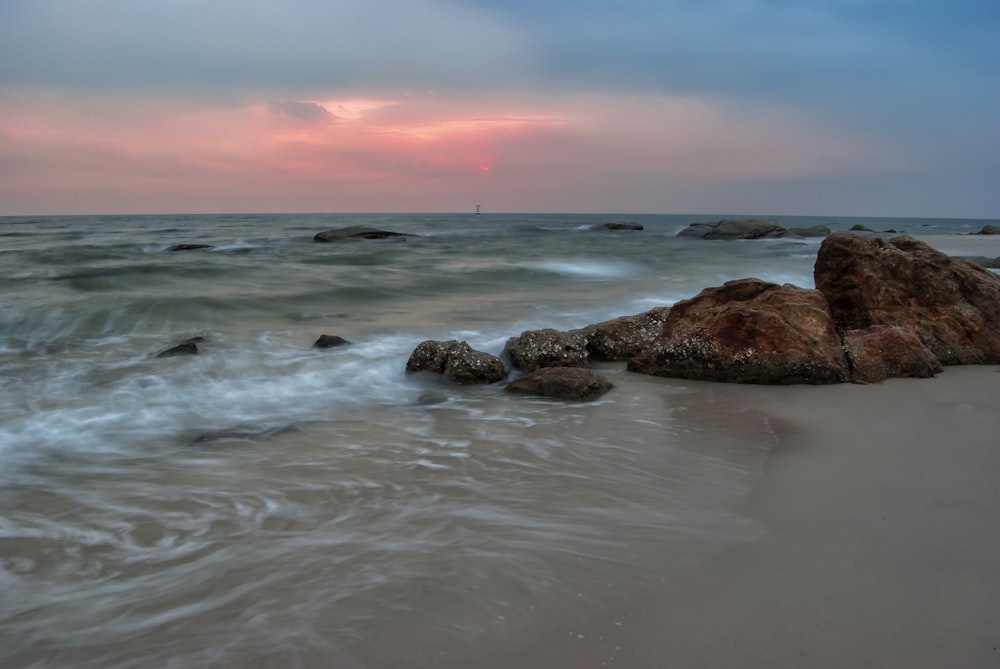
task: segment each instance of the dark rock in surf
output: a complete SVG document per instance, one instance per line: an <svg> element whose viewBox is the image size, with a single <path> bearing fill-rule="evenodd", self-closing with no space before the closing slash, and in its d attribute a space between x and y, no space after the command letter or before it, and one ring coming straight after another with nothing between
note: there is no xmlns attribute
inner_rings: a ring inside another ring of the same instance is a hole
<svg viewBox="0 0 1000 669"><path fill-rule="evenodd" d="M222 442L241 441L257 441L288 432L302 430L296 425L291 424L279 426L242 425L202 433L196 437L189 444L193 446L201 446L210 445Z"/></svg>
<svg viewBox="0 0 1000 669"><path fill-rule="evenodd" d="M999 364L1000 358L1000 276L973 263L953 258L917 240L903 236L887 240L838 232L825 239L818 253L814 271L815 284L828 300L833 318L840 331L868 328L872 325L892 325L911 330L942 364Z"/></svg>
<svg viewBox="0 0 1000 669"><path fill-rule="evenodd" d="M540 396L573 401L593 401L604 395L614 387L611 382L603 378L596 376L586 369L570 367L549 367L538 369L514 380L505 387L505 392Z"/></svg>
<svg viewBox="0 0 1000 669"><path fill-rule="evenodd" d="M599 230L614 231L640 231L644 230L644 226L641 224L633 222L606 222L608 223L596 224L590 227L590 230L601 231Z"/></svg>
<svg viewBox="0 0 1000 669"><path fill-rule="evenodd" d="M348 345L351 343L340 336L323 334L314 342L313 347L322 349L338 347Z"/></svg>
<svg viewBox="0 0 1000 669"><path fill-rule="evenodd" d="M646 312L630 316L624 316L583 328L586 335L586 348L590 359L623 362L637 355L647 348L661 332L669 311L669 307L657 307Z"/></svg>
<svg viewBox="0 0 1000 669"><path fill-rule="evenodd" d="M175 244L167 248L167 252L175 252L196 250L212 248L212 245L202 244L183 243L181 244Z"/></svg>
<svg viewBox="0 0 1000 669"><path fill-rule="evenodd" d="M205 340L201 337L195 337L179 343L169 348L158 353L156 357L163 358L190 355L195 355L199 353L199 349L197 345Z"/></svg>
<svg viewBox="0 0 1000 669"><path fill-rule="evenodd" d="M1000 226L986 225L979 231L971 234L984 235L996 235L1000 234Z"/></svg>
<svg viewBox="0 0 1000 669"><path fill-rule="evenodd" d="M472 349L467 342L454 340L445 341L427 340L417 345L406 363L406 373L429 372L442 374L444 378L453 383L464 385L496 383L506 378L507 370L501 359L490 354Z"/></svg>
<svg viewBox="0 0 1000 669"><path fill-rule="evenodd" d="M734 220L726 219L715 222L693 223L679 233L678 236L699 238L709 240L757 239L763 237L779 235L785 230L774 221L769 219L751 219Z"/></svg>
<svg viewBox="0 0 1000 669"><path fill-rule="evenodd" d="M849 377L848 363L826 301L819 291L771 283L756 279L729 281L720 287L706 289L691 299L679 302L671 307L661 334L645 351L629 360L627 368L631 371L655 375L714 381L766 384L825 384L846 382Z"/></svg>
<svg viewBox="0 0 1000 669"><path fill-rule="evenodd" d="M589 354L587 348L587 335L586 330L560 331L549 328L548 329L524 331L519 335L508 339L504 351L510 358L513 364L520 369L529 372L545 367L575 367L584 368L589 366Z"/></svg>
<svg viewBox="0 0 1000 669"><path fill-rule="evenodd" d="M406 241L406 234L377 229L365 226L351 226L318 233L314 236L314 241L321 242L330 242L347 240L370 239L383 239L392 238Z"/></svg>
<svg viewBox="0 0 1000 669"><path fill-rule="evenodd" d="M913 331L898 326L874 325L864 329L843 332L843 345L850 367L851 381L857 383L879 383L889 378L929 378L944 369L937 357L924 345Z"/></svg>

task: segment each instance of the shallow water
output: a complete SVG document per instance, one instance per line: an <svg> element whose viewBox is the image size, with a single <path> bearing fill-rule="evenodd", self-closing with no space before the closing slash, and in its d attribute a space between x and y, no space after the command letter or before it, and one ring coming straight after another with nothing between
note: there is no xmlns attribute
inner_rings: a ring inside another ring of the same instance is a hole
<svg viewBox="0 0 1000 669"><path fill-rule="evenodd" d="M667 577L730 543L752 539L763 530L740 507L776 438L768 417L743 407L724 386L641 377L609 363L598 368L618 386L600 401L580 404L510 397L498 387L453 387L402 372L409 353L424 338L456 338L498 354L506 338L530 327L575 327L673 302L730 279L751 276L809 286L818 241L702 242L674 236L686 223L713 217L643 216L644 232L606 233L585 228L614 218L597 215L232 216L0 218L0 528L0 654L6 666L459 666L462 659L572 631L576 621L605 615L609 625ZM310 239L320 230L360 223L414 234L406 240L319 245ZM981 222L872 220L864 223L945 235L981 228ZM206 338L197 357L157 358L156 353L192 335ZM310 345L322 333L344 336L351 346L321 351ZM210 243L211 249L168 253L173 243ZM441 401L427 405L418 399L428 391Z"/></svg>

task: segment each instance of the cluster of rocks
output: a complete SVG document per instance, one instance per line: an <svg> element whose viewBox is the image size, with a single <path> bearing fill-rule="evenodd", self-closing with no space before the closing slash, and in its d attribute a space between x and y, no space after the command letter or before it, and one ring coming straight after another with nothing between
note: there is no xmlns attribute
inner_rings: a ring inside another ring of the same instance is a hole
<svg viewBox="0 0 1000 669"><path fill-rule="evenodd" d="M660 376L738 383L789 384L872 383L895 377L929 377L941 371L943 364L1000 364L1000 277L977 264L945 255L924 243L905 236L888 240L837 232L824 239L814 267L815 290L750 278L727 282L674 305L570 331L547 329L527 331L508 340L501 357L475 351L464 342L422 342L407 363L407 372L434 371L457 383L494 383L507 377L505 361L526 374L507 385L507 390L575 399L593 399L612 387L587 371L591 360L625 361L629 371Z"/></svg>
<svg viewBox="0 0 1000 669"><path fill-rule="evenodd" d="M713 222L703 222L693 223L679 232L677 236L713 240L729 240L740 239L825 237L831 234L831 228L821 225L804 228L799 227L791 228L784 228L772 219L725 219Z"/></svg>

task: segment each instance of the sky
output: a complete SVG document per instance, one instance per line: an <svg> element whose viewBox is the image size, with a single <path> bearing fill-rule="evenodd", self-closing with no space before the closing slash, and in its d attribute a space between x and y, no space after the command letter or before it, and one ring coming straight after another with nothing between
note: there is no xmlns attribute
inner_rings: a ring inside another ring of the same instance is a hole
<svg viewBox="0 0 1000 669"><path fill-rule="evenodd" d="M697 213L998 218L1000 212L1000 7L993 0L578 0L91 0L0 0L0 215L113 213L284 212L471 212L478 202L485 212Z"/></svg>

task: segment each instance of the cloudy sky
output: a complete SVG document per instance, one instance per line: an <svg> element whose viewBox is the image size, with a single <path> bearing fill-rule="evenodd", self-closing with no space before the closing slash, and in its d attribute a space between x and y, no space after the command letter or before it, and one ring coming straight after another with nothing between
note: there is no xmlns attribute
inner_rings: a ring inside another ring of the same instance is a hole
<svg viewBox="0 0 1000 669"><path fill-rule="evenodd" d="M468 211L481 202L485 211L1000 217L1000 8L992 0L575 0L72 0L0 0L0 214L209 212Z"/></svg>

